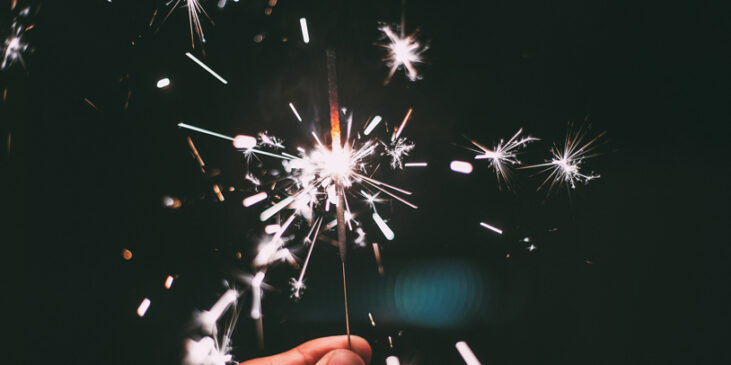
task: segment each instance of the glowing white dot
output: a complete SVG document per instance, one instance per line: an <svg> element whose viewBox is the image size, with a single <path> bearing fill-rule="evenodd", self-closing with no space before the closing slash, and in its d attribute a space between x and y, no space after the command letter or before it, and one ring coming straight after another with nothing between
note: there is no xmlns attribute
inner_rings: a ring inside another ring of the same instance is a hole
<svg viewBox="0 0 731 365"><path fill-rule="evenodd" d="M395 356L390 356L386 358L386 365L400 365L400 360Z"/></svg>
<svg viewBox="0 0 731 365"><path fill-rule="evenodd" d="M473 166L468 162L455 160L450 163L450 166L451 170L459 173L466 174L470 174L473 170Z"/></svg>
<svg viewBox="0 0 731 365"><path fill-rule="evenodd" d="M257 143L257 141L255 137L244 135L238 135L234 137L233 142L234 147L238 149L249 149L255 147Z"/></svg>
<svg viewBox="0 0 731 365"><path fill-rule="evenodd" d="M161 89L166 87L170 85L170 79L168 78L162 78L164 79L160 79L157 83L156 86Z"/></svg>
<svg viewBox="0 0 731 365"><path fill-rule="evenodd" d="M139 317L143 317L146 313L151 303L149 299L148 298L144 298L142 302L140 304L137 310L137 314Z"/></svg>
<svg viewBox="0 0 731 365"><path fill-rule="evenodd" d="M271 224L266 226L265 227L265 233L268 234L272 234L277 233L280 229L280 225L276 224Z"/></svg>

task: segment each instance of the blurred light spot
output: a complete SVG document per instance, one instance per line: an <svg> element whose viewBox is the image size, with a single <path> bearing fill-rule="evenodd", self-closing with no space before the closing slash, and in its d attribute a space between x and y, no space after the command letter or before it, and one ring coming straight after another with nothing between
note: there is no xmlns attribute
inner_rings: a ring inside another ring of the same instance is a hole
<svg viewBox="0 0 731 365"><path fill-rule="evenodd" d="M257 142L256 138L251 136L245 135L238 135L234 137L233 142L234 147L238 149L248 149L252 148L256 146Z"/></svg>
<svg viewBox="0 0 731 365"><path fill-rule="evenodd" d="M168 78L162 78L164 79L160 79L157 83L156 86L161 89L166 87L170 85L170 79Z"/></svg>
<svg viewBox="0 0 731 365"><path fill-rule="evenodd" d="M162 200L163 204L164 207L172 209L176 209L181 208L182 204L180 200L176 198L168 196L164 196Z"/></svg>
<svg viewBox="0 0 731 365"><path fill-rule="evenodd" d="M151 303L149 299L148 298L144 298L137 309L137 314L139 317L143 317L146 313Z"/></svg>
<svg viewBox="0 0 731 365"><path fill-rule="evenodd" d="M126 260L131 260L132 256L132 252L131 251L127 249L123 249L122 252L122 257Z"/></svg>
<svg viewBox="0 0 731 365"><path fill-rule="evenodd" d="M482 307L483 289L483 282L478 268L470 262L459 260L429 261L417 263L407 267L398 274L394 288L394 299L398 316L410 322L420 325L436 327L453 327L462 325L473 318Z"/></svg>
<svg viewBox="0 0 731 365"><path fill-rule="evenodd" d="M272 234L276 233L280 230L280 226L277 224L272 224L265 226L265 230L264 228L266 234Z"/></svg>
<svg viewBox="0 0 731 365"><path fill-rule="evenodd" d="M266 192L260 192L256 194L255 194L244 199L242 203L244 207L248 207L262 201L263 200L265 200L268 196Z"/></svg>
<svg viewBox="0 0 731 365"><path fill-rule="evenodd" d="M253 37L253 41L256 43L259 43L263 41L264 37L264 35L262 34L258 34Z"/></svg>
<svg viewBox="0 0 731 365"><path fill-rule="evenodd" d="M400 363L399 359L395 356L390 356L386 358L386 365L400 365Z"/></svg>
<svg viewBox="0 0 731 365"><path fill-rule="evenodd" d="M272 7L276 6L277 2L277 0L269 0L268 3L269 6Z"/></svg>
<svg viewBox="0 0 731 365"><path fill-rule="evenodd" d="M305 18L300 18L300 22L303 40L305 44L308 44L310 40L308 29L307 22Z"/></svg>
<svg viewBox="0 0 731 365"><path fill-rule="evenodd" d="M470 174L473 170L473 169L472 165L468 162L455 160L450 163L450 166L451 170L459 173L466 174Z"/></svg>
<svg viewBox="0 0 731 365"><path fill-rule="evenodd" d="M173 283L174 278L172 276L168 275L164 283L164 287L167 289L170 289Z"/></svg>
<svg viewBox="0 0 731 365"><path fill-rule="evenodd" d="M268 7L267 9L266 7L265 14L266 15L271 15L272 11L272 8Z"/></svg>

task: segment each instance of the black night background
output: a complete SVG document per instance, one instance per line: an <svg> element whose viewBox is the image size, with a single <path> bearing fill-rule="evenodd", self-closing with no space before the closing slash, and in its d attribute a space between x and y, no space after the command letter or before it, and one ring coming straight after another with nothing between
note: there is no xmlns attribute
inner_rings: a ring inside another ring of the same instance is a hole
<svg viewBox="0 0 731 365"><path fill-rule="evenodd" d="M7 363L180 364L185 331L194 310L211 307L234 271L251 271L235 254L251 257L263 226L257 218L261 208L242 208L244 193L224 191L226 201L218 203L209 191L213 182L227 188L243 180L243 158L226 142L177 128L181 120L231 135L265 130L294 144L309 142L309 128L328 129L325 48L337 50L340 104L362 115L378 114L397 122L410 107L415 111L405 133L417 144L412 156L430 166L392 175L390 181L414 191L418 211L396 204L384 206L397 238L381 245L386 276L379 277L371 248L352 249L348 279L353 332L371 341L376 365L393 353L405 364L461 364L454 342L465 340L484 364L728 364L729 316L728 161L730 10L704 2L526 1L407 1L405 10L407 33L420 28L420 38L429 43L419 81L409 82L400 70L385 87L384 49L378 47L378 22L400 23L401 1L279 1L266 16L267 0L230 1L221 11L212 0L203 3L216 25L202 19L206 35L205 58L198 46L194 52L230 82L224 86L184 56L191 46L185 10L176 10L156 33L148 24L153 11L168 12L164 1L48 1L17 4L41 6L27 39L34 50L24 57L27 71L17 64L0 72L0 87L8 92L0 104L3 283ZM251 300L243 296L244 312L233 337L237 361L281 352L309 339L344 333L340 270L336 247L316 246L303 299L290 300L287 282L297 271L284 265L271 270L263 303L265 348L257 349L254 323L245 315ZM535 191L542 179L531 171L518 171L516 191L498 190L494 172L465 149L466 136L490 144L521 129L543 140L530 145L520 160L536 164L549 157L550 143L564 139L569 122L590 127L590 134L608 131L587 167L602 177L572 191ZM214 174L202 177L185 141L190 134ZM472 161L476 170L468 176L449 171L450 160ZM297 19L307 17L312 42L303 44ZM175 211L162 206L163 196L176 196L185 202ZM499 236L479 226L480 221L491 221L507 232ZM145 296L153 302L145 318L134 311ZM298 124L286 104L292 100L308 123ZM0 3L3 27L10 21L10 0ZM162 282L171 273L179 275L170 291ZM519 240L527 235L538 248L531 252ZM154 84L169 76L171 87L160 90ZM130 261L122 259L123 248L134 253ZM368 237L382 240L374 227ZM370 326L369 311L378 325Z"/></svg>

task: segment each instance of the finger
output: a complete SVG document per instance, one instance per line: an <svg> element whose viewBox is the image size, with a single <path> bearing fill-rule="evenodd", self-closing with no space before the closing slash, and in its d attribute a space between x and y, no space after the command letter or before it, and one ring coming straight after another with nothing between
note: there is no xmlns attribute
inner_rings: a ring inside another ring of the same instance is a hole
<svg viewBox="0 0 731 365"><path fill-rule="evenodd" d="M328 353L318 361L316 365L365 365L364 360L360 356L353 352L348 350L342 349L338 349Z"/></svg>
<svg viewBox="0 0 731 365"><path fill-rule="evenodd" d="M241 365L315 365L317 361L333 350L344 349L348 349L347 336L333 336L316 339L306 342L286 352L279 354L263 358L251 360L240 364ZM371 359L371 349L369 344L362 338L358 336L351 336L352 351L362 358L365 364L369 364Z"/></svg>

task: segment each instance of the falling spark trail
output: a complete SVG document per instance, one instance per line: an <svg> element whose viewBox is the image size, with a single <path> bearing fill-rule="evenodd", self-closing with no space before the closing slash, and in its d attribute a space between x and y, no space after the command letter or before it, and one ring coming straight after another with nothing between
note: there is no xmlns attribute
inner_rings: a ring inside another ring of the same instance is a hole
<svg viewBox="0 0 731 365"><path fill-rule="evenodd" d="M295 200L295 196L289 196L271 207L263 211L260 215L260 220L265 221L273 216Z"/></svg>
<svg viewBox="0 0 731 365"><path fill-rule="evenodd" d="M302 122L302 119L299 114L292 102L291 103L290 101L289 106L299 122Z"/></svg>
<svg viewBox="0 0 731 365"><path fill-rule="evenodd" d="M200 42L205 44L205 39L201 22L200 21L200 14L204 15L213 23L203 7L200 3L200 0L171 0L168 4L175 1L171 9L163 20L163 24L167 20L174 10L177 9L181 2L185 2L189 20L189 25L191 37L191 44L192 48L195 48L195 41L194 34L197 35ZM150 26L151 26L157 13L156 9L150 22Z"/></svg>
<svg viewBox="0 0 731 365"><path fill-rule="evenodd" d="M99 111L100 109L88 98L84 98L84 100L85 102L96 110Z"/></svg>
<svg viewBox="0 0 731 365"><path fill-rule="evenodd" d="M200 66L205 70L215 77L221 82L225 85L226 84L228 84L228 81L223 78L209 67L189 52L186 52L186 56L192 60Z"/></svg>
<svg viewBox="0 0 731 365"><path fill-rule="evenodd" d="M372 327L375 327L376 325L376 324L373 318L371 313L369 311L368 316Z"/></svg>
<svg viewBox="0 0 731 365"><path fill-rule="evenodd" d="M391 139L392 142L396 140L400 135L402 133L403 129L410 118L413 111L413 108L409 108L401 124L397 130L394 134Z"/></svg>
<svg viewBox="0 0 731 365"><path fill-rule="evenodd" d="M503 231L500 229L493 226L489 224L484 222L480 222L480 224L481 226L491 230L501 235L502 235Z"/></svg>
<svg viewBox="0 0 731 365"><path fill-rule="evenodd" d="M149 299L148 298L144 298L137 309L137 314L139 317L143 317L146 313L151 303Z"/></svg>
<svg viewBox="0 0 731 365"><path fill-rule="evenodd" d="M364 131L364 135L369 135L377 125L381 122L382 118L381 116L377 115L376 115L369 123Z"/></svg>
<svg viewBox="0 0 731 365"><path fill-rule="evenodd" d="M372 217L375 222L384 235L386 239L391 240L393 240L395 236L394 232L390 229L390 228L383 220L378 213L373 213Z"/></svg>
<svg viewBox="0 0 731 365"><path fill-rule="evenodd" d="M406 167L427 167L429 163L425 162L410 162L403 165Z"/></svg>
<svg viewBox="0 0 731 365"><path fill-rule="evenodd" d="M303 40L305 44L308 44L310 40L308 29L307 22L305 18L300 18L299 20L300 22Z"/></svg>
<svg viewBox="0 0 731 365"><path fill-rule="evenodd" d="M458 341L455 346L458 351L467 365L481 365L481 364L467 344L467 343L463 341Z"/></svg>
<svg viewBox="0 0 731 365"><path fill-rule="evenodd" d="M295 298L299 298L301 294L301 290L305 288L303 281L304 276L312 253L314 248L322 221L323 217L319 217L317 223L313 224L314 234L313 238L311 240L309 249L304 262L299 276L297 280L292 282L292 288L293 294L292 294ZM310 236L309 233L306 240L310 240Z"/></svg>
<svg viewBox="0 0 731 365"><path fill-rule="evenodd" d="M251 282L252 290L252 299L251 318L257 320L261 319L261 286L265 275L263 271L259 271L254 277Z"/></svg>
<svg viewBox="0 0 731 365"><path fill-rule="evenodd" d="M269 196L266 192L260 192L258 193L248 197L243 200L243 205L244 207L248 207L253 205L264 200Z"/></svg>
<svg viewBox="0 0 731 365"><path fill-rule="evenodd" d="M376 261L379 275L382 276L384 275L384 266L383 268L381 257L379 245L378 243L373 243L372 245L374 253L374 257Z"/></svg>

